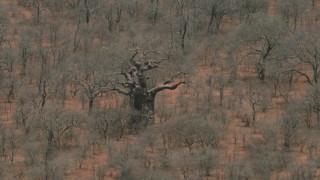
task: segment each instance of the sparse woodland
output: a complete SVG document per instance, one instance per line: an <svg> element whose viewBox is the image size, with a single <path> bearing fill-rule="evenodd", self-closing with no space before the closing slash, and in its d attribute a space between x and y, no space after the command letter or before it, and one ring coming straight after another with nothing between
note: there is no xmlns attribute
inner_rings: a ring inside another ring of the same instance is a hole
<svg viewBox="0 0 320 180"><path fill-rule="evenodd" d="M320 179L320 0L0 0L0 179L16 180L111 179L131 180L212 179L246 180L261 179L289 180Z"/></svg>

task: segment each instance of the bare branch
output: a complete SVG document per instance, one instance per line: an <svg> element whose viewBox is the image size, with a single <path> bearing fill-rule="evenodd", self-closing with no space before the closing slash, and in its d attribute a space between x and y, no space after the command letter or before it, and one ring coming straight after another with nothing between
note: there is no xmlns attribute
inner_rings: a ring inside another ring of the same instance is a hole
<svg viewBox="0 0 320 180"><path fill-rule="evenodd" d="M146 61L143 65L144 66L139 69L142 73L143 72L153 69L158 68L159 62L158 62L154 60L150 60Z"/></svg>
<svg viewBox="0 0 320 180"><path fill-rule="evenodd" d="M126 95L130 95L130 93L124 90L117 87L112 83L111 84L113 87L109 89L107 89L109 90L105 92L111 91L115 91L121 94Z"/></svg>
<svg viewBox="0 0 320 180"><path fill-rule="evenodd" d="M123 75L130 85L131 83L132 85L133 81L132 77L129 73L125 72L120 73Z"/></svg>
<svg viewBox="0 0 320 180"><path fill-rule="evenodd" d="M163 85L153 88L149 90L149 93L154 94L154 95L161 91L166 90L174 90L179 86L182 84L190 84L186 81L181 81L172 85Z"/></svg>
<svg viewBox="0 0 320 180"><path fill-rule="evenodd" d="M122 73L120 72L114 72L110 73L107 73L106 76L119 75Z"/></svg>
<svg viewBox="0 0 320 180"><path fill-rule="evenodd" d="M181 72L180 70L179 72L171 76L170 79L166 80L164 83L164 85L172 83L174 79L175 78L180 75L185 73Z"/></svg>
<svg viewBox="0 0 320 180"><path fill-rule="evenodd" d="M126 90L124 90L114 87L114 88L107 90L110 91L115 91L121 94L126 95L130 95L130 93L125 91Z"/></svg>
<svg viewBox="0 0 320 180"><path fill-rule="evenodd" d="M154 50L150 50L143 52L142 56L145 56L150 53L160 54L158 51Z"/></svg>
<svg viewBox="0 0 320 180"><path fill-rule="evenodd" d="M297 73L301 75L299 76L304 76L307 80L307 81L310 85L314 85L313 84L310 79L308 75L304 73L303 73L300 71L293 69L292 70L292 71Z"/></svg>
<svg viewBox="0 0 320 180"><path fill-rule="evenodd" d="M135 51L135 52L129 60L131 63L133 60L139 52L139 48L137 48L133 50ZM132 50L131 48L130 50Z"/></svg>

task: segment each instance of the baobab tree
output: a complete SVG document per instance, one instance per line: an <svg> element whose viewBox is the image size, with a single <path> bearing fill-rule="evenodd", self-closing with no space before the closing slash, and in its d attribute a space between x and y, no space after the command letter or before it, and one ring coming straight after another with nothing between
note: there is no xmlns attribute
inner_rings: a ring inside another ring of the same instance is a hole
<svg viewBox="0 0 320 180"><path fill-rule="evenodd" d="M161 84L151 87L148 81L150 78L150 71L163 68L161 64L168 60L168 58L159 58L160 54L159 52L153 50L143 51L139 48L135 48L132 56L127 61L123 62L120 68L119 77L115 78L111 83L113 87L111 89L121 94L126 95L130 97L131 117L128 123L129 129L136 128L142 125L144 126L154 123L154 110L155 98L158 93L164 90L174 90L178 87L183 84L190 84L184 80L175 80L184 73L178 72L170 77Z"/></svg>

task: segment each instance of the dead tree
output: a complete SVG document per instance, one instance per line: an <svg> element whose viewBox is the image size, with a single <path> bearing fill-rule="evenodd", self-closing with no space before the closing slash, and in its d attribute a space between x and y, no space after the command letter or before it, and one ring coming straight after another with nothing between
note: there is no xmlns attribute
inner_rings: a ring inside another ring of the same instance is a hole
<svg viewBox="0 0 320 180"><path fill-rule="evenodd" d="M131 116L128 123L128 129L136 129L142 126L146 126L154 123L154 110L155 98L158 92L165 90L174 90L182 84L188 84L188 82L183 80L174 81L179 75L183 74L180 72L170 77L160 85L150 88L147 82L150 78L147 74L151 71L160 68L165 68L160 64L168 59L164 58L159 60L159 52L155 51L142 51L138 48L136 48L133 55L129 59L127 62L123 62L123 65L119 73L123 78L112 82L113 85L112 90L130 97Z"/></svg>

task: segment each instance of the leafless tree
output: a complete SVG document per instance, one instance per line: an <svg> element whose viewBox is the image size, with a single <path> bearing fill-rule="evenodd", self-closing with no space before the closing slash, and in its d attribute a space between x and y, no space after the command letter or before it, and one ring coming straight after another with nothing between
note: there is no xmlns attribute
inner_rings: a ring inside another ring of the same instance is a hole
<svg viewBox="0 0 320 180"><path fill-rule="evenodd" d="M290 23L291 20L293 25L294 30L296 30L299 19L302 22L303 15L306 11L307 10L309 5L310 5L310 1L292 0L285 0L283 1L278 1L277 4L277 9L279 13L285 20L287 24L291 24Z"/></svg>
<svg viewBox="0 0 320 180"><path fill-rule="evenodd" d="M245 54L245 58L249 60L253 60L256 65L258 78L262 81L264 81L266 77L266 72L268 69L267 64L269 61L278 60L277 50L281 45L286 33L285 28L280 20L276 17L271 17L265 14L258 13L249 18L248 20L240 24L236 31L236 37L238 42L237 46L243 47L242 54Z"/></svg>
<svg viewBox="0 0 320 180"><path fill-rule="evenodd" d="M167 61L167 57L161 57L160 53L154 50L144 51L138 48L133 50L134 54L127 60L123 62L122 66L119 73L122 77L121 79L117 78L114 82L112 82L113 87L111 89L121 94L126 95L130 97L130 106L132 110L132 115L128 125L132 128L137 125L141 126L141 125L145 126L148 124L154 124L154 108L155 98L158 93L164 90L174 90L182 84L190 84L184 80L179 80L177 77L183 74L182 72L178 72L167 79L163 84L152 87L153 88L148 87L148 80L149 78L148 73L159 68L162 68L162 63Z"/></svg>
<svg viewBox="0 0 320 180"><path fill-rule="evenodd" d="M212 33L218 31L220 27L221 23L223 19L226 15L231 15L236 12L239 8L238 9L239 4L237 1L229 0L205 0L207 1L203 1L199 2L201 8L203 8L204 13L208 14L209 18L208 24L207 27L207 33Z"/></svg>
<svg viewBox="0 0 320 180"><path fill-rule="evenodd" d="M307 94L305 103L307 108L308 106L312 112L313 111L316 115L317 123L317 127L319 130L320 126L320 86L318 85L310 87L310 88Z"/></svg>
<svg viewBox="0 0 320 180"><path fill-rule="evenodd" d="M20 40L19 43L19 53L21 61L22 68L21 71L21 76L25 75L26 74L26 70L28 62L30 59L32 55L32 51L30 45L31 47L31 42L30 31L32 30L27 29L23 32L27 34L26 35L22 35ZM27 35L28 34L30 35Z"/></svg>
<svg viewBox="0 0 320 180"><path fill-rule="evenodd" d="M124 110L119 108L120 109L105 109L99 110L94 112L93 117L94 128L93 130L98 132L101 139L107 140L110 138L117 138L117 139L121 138L124 132L125 124L123 121L126 117L125 118L126 113Z"/></svg>
<svg viewBox="0 0 320 180"><path fill-rule="evenodd" d="M281 134L283 138L283 149L286 151L290 150L291 147L294 139L296 135L297 131L299 127L299 119L297 119L296 113L294 109L295 108L288 108L284 116L281 121L280 130Z"/></svg>
<svg viewBox="0 0 320 180"><path fill-rule="evenodd" d="M320 40L320 35L318 31L314 28L310 28L308 32L301 32L295 37L297 38L295 52L296 50L296 55L299 60L297 67L302 66L300 65L305 65L311 68L313 72L313 74L312 78L308 77L310 76L302 70L296 68L295 71L306 78L309 84L314 84L310 81L313 81L316 85L318 82L319 74L320 60L320 56L319 52L320 48L320 44L318 42L319 38Z"/></svg>
<svg viewBox="0 0 320 180"><path fill-rule="evenodd" d="M277 97L278 88L282 82L282 78L284 70L283 65L280 63L276 61L273 61L269 63L268 67L270 72L268 74L267 72L267 77L269 81L268 81L271 85L273 89L272 97Z"/></svg>
<svg viewBox="0 0 320 180"><path fill-rule="evenodd" d="M258 1L254 0L244 0L242 1L238 1L238 7L239 7L238 11L241 17L246 20L251 16L257 13L266 13L269 6L269 0L262 0Z"/></svg>
<svg viewBox="0 0 320 180"><path fill-rule="evenodd" d="M270 99L270 98L265 96L265 92L267 91L263 91L263 84L260 84L261 87L257 87L254 83L250 82L247 86L246 88L245 95L247 97L247 101L249 106L250 107L252 116L251 115L251 120L246 119L246 123L248 123L252 122L252 125L254 129L255 132L256 130L256 125L257 117L257 113L262 110L263 112L265 107L266 109L269 103L268 99ZM245 114L245 118L248 118L248 115Z"/></svg>
<svg viewBox="0 0 320 180"><path fill-rule="evenodd" d="M160 14L159 10L160 12L159 7L159 0L151 0L150 3L150 9L148 13L147 14L147 15L151 22L153 26L155 26L158 20Z"/></svg>
<svg viewBox="0 0 320 180"><path fill-rule="evenodd" d="M307 161L307 162L300 164L296 164L291 170L290 168L291 173L291 177L293 180L306 179L313 179L316 173L316 163L312 161Z"/></svg>
<svg viewBox="0 0 320 180"><path fill-rule="evenodd" d="M74 78L76 85L80 86L84 95L87 97L88 101L88 109L89 113L91 113L93 108L95 98L108 90L106 86L107 86L108 82L106 78L108 78L108 77L105 72L105 64L99 56L88 56L90 57L85 57L79 58L77 62L74 65L72 69L73 78Z"/></svg>
<svg viewBox="0 0 320 180"><path fill-rule="evenodd" d="M208 123L202 116L189 114L190 117L185 116L177 118L176 120L164 127L169 131L165 134L168 134L170 139L173 143L173 145L184 145L188 148L190 153L192 153L195 146L200 146L203 150L207 147L216 148L223 136L224 131L223 130L223 124L218 122L214 123Z"/></svg>

